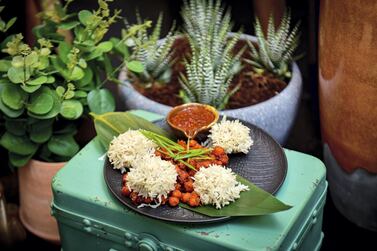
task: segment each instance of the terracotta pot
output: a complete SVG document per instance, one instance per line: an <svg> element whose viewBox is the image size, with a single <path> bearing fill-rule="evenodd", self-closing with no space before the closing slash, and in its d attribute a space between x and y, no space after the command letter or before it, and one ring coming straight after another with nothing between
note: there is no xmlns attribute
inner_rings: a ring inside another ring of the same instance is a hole
<svg viewBox="0 0 377 251"><path fill-rule="evenodd" d="M35 235L52 242L58 242L60 241L57 223L54 217L51 216L50 210L50 206L52 199L52 195L51 184L53 176L65 165L65 162L55 163L49 163L36 160L32 160L25 166L20 168L18 172L19 176L20 209L20 217L21 221L26 228Z"/></svg>
<svg viewBox="0 0 377 251"><path fill-rule="evenodd" d="M263 129L276 139L280 144L284 144L288 136L293 125L301 98L302 86L302 80L301 73L296 63L293 61L292 68L292 77L290 81L283 91L267 100L254 105L236 109L222 110L220 114L244 120L257 126ZM165 115L170 111L172 107L154 101L144 96L134 89L126 77L126 74L123 70L119 76L119 80L123 81L125 85L120 87L121 97L127 109L141 109ZM255 37L250 35L242 34L240 38L244 40L257 41ZM235 33L231 33L228 35L232 36Z"/></svg>
<svg viewBox="0 0 377 251"><path fill-rule="evenodd" d="M328 168L328 176L331 194L338 209L350 220L361 226L372 229L377 230L377 146L377 51L375 47L377 36L377 3L367 4L361 1L342 1L322 0L320 7L319 62L319 81L320 113L322 134L325 145L324 150L325 163Z"/></svg>

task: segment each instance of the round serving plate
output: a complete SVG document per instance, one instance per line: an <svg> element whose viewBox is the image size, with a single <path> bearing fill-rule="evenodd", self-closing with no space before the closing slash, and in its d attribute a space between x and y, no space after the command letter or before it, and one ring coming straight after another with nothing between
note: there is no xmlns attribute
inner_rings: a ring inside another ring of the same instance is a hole
<svg viewBox="0 0 377 251"><path fill-rule="evenodd" d="M287 160L283 149L271 136L256 126L241 120L239 121L250 129L250 134L254 144L248 154L230 154L228 166L236 173L240 175L264 190L272 194L276 193L282 184L286 176L287 170ZM130 198L126 197L121 194L122 182L122 175L119 170L113 168L110 162L106 159L104 167L104 177L109 189L117 199L129 208L141 214L154 218L173 222L186 223L212 223L226 220L232 217L210 217L179 207L172 207L165 205L155 208L145 207L139 208L131 202ZM167 131L171 131L165 120L160 120L155 123ZM233 120L235 119L227 117L227 120Z"/></svg>

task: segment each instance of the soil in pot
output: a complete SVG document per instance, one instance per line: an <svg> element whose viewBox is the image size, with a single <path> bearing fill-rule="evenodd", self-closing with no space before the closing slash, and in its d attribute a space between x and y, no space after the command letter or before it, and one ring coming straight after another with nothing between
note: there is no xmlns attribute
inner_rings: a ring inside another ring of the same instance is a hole
<svg viewBox="0 0 377 251"><path fill-rule="evenodd" d="M238 91L231 97L226 108L227 109L235 109L250 106L264 101L280 93L287 85L287 81L283 81L274 77L270 74L261 75L252 74L252 67L245 64L240 73L233 78L230 89L232 89L239 85L240 87ZM174 51L174 58L178 59L176 63L173 66L173 72L171 80L168 84L162 86L156 84L148 88L143 88L139 83L134 83L135 89L148 98L160 103L171 106L176 106L182 104L182 101L179 96L179 91L181 88L179 81L179 72L184 72L183 58L188 56L190 54L190 50L188 42L185 38L177 38L173 45ZM246 41L241 40L236 45L234 51L237 52L246 46ZM250 49L246 49L242 57L245 58L249 58Z"/></svg>

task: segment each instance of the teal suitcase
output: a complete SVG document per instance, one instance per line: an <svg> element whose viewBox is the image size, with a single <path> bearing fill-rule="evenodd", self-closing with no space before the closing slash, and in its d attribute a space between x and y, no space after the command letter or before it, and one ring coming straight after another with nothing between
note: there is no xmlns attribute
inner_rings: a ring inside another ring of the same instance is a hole
<svg viewBox="0 0 377 251"><path fill-rule="evenodd" d="M58 172L52 183L53 196L52 213L57 218L63 251L93 251L97 250L106 251L137 250L153 251L162 250L170 251L177 250L299 250L307 251L319 250L323 239L322 226L323 211L327 189L325 167L321 161L311 156L290 150L285 150L288 161L288 170L286 179L276 195L279 199L293 206L290 210L269 215L254 217L238 217L222 223L210 224L176 224L150 218L129 210L110 193L103 178L103 170L105 153L98 139L95 138ZM141 111L134 112L150 120L159 119L159 115L149 113Z"/></svg>

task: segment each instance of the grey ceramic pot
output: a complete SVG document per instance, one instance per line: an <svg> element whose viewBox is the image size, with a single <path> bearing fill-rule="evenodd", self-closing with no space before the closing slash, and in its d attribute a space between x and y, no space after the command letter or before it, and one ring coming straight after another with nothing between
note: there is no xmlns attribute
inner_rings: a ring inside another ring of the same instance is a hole
<svg viewBox="0 0 377 251"><path fill-rule="evenodd" d="M300 101L302 86L302 79L300 71L296 63L293 63L292 68L292 77L286 88L279 94L263 102L247 107L236 109L232 109L221 111L221 114L244 120L253 124L263 129L277 140L280 144L284 144L288 136L294 122ZM120 87L121 96L125 104L127 109L141 109L165 115L170 111L171 107L154 101L144 96L135 90L132 86L126 79L126 75L123 71L118 78L126 84ZM245 40L247 39L255 42L256 38L252 36L243 34L240 38Z"/></svg>

